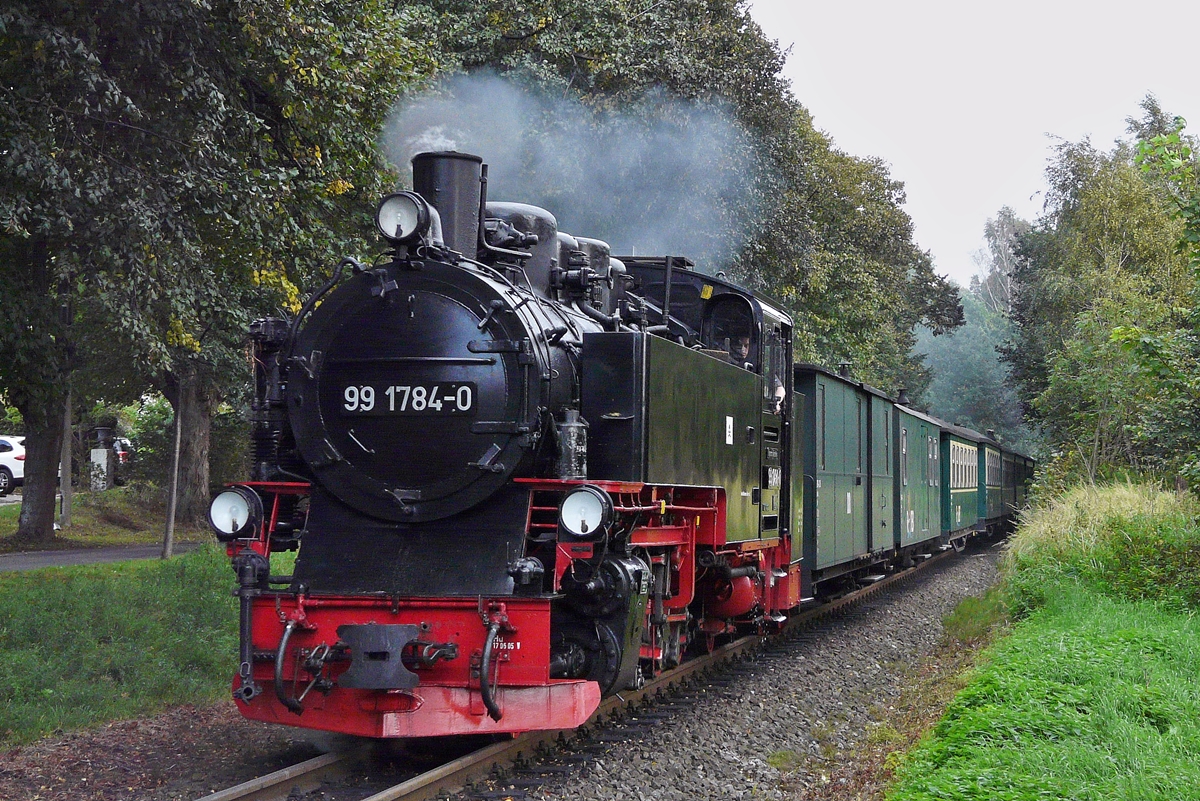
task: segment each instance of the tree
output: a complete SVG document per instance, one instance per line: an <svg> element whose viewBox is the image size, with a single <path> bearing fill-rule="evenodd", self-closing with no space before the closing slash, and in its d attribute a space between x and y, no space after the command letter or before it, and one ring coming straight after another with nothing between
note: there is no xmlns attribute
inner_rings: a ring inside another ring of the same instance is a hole
<svg viewBox="0 0 1200 801"><path fill-rule="evenodd" d="M1073 334L1078 316L1102 299L1118 297L1122 291L1144 291L1171 305L1186 291L1186 266L1174 252L1179 227L1167 215L1161 190L1145 180L1133 162L1133 148L1121 143L1110 153L1100 153L1086 140L1080 143L1060 143L1047 170L1049 186L1046 211L1029 233L1019 238L1011 315L1016 326L1012 342L1003 349L1026 408L1039 417L1033 400L1048 388L1051 362ZM1137 284L1123 279L1135 276L1145 280Z"/></svg>
<svg viewBox="0 0 1200 801"><path fill-rule="evenodd" d="M1004 206L999 211L996 218L988 220L985 225L984 235L987 248L978 252L975 259L983 274L972 276L970 290L984 301L990 311L1011 314L1014 288L1013 277L1017 268L1017 249L1022 238L1030 234L1031 226L1027 221L1020 219L1010 207Z"/></svg>
<svg viewBox="0 0 1200 801"><path fill-rule="evenodd" d="M8 148L0 154L0 206L7 271L32 270L39 277L17 293L3 293L6 350L12 342L21 356L0 387L27 419L30 523L21 518L20 537L50 537L49 516L41 512L43 459L56 435L38 427L44 409L56 408L70 365L55 310L70 298L75 314L110 322L109 339L148 375L175 389L182 411L196 411L188 515L207 502L204 421L240 344L240 332L251 313L287 303L348 241L359 239L369 223L369 203L392 178L378 159L374 136L398 85L427 73L429 58L405 34L413 15L382 2L337 5L260 0L237 0L200 4L163 0L139 3L58 1L13 5L0 12L0 42L7 55L0 68L0 138ZM32 382L17 372L36 372Z"/></svg>
<svg viewBox="0 0 1200 801"><path fill-rule="evenodd" d="M1182 227L1176 245L1178 254L1186 260L1192 274L1187 307L1178 310L1165 322L1156 327L1141 319L1115 327L1111 339L1135 357L1145 379L1151 383L1151 394L1133 429L1141 447L1156 466L1176 473L1180 482L1200 488L1200 293L1200 172L1197 168L1197 141L1183 132L1187 123L1177 116L1169 124L1151 96L1143 105L1148 121L1129 120L1131 132L1137 132L1141 140L1137 159L1144 172L1166 186L1168 207Z"/></svg>
<svg viewBox="0 0 1200 801"><path fill-rule="evenodd" d="M1134 144L1120 142L1108 153L1099 152L1086 140L1059 144L1046 172L1050 188L1045 212L1029 232L1018 237L1012 299L1013 338L1003 349L1024 402L1046 433L1049 447L1061 454L1060 468L1092 478L1116 468L1178 470L1179 460L1166 457L1162 445L1187 441L1164 436L1163 422L1190 420L1186 394L1167 391L1163 362L1152 368L1143 360L1158 342L1181 354L1178 330L1195 282L1177 245L1187 228L1174 216L1170 186L1158 175L1138 169ZM1143 103L1144 118L1129 128L1135 135L1155 135L1139 146L1143 153L1160 135L1163 114L1151 97Z"/></svg>
<svg viewBox="0 0 1200 801"><path fill-rule="evenodd" d="M693 196L669 199L672 204L716 209L702 225L690 227L707 249L734 242L733 257L722 267L735 279L776 296L794 313L798 352L808 359L835 362L846 357L856 362L858 375L891 387L921 385L922 367L909 357L913 326L923 319L940 332L962 323L955 288L934 273L931 259L912 243L912 223L903 211L903 189L880 160L860 160L837 151L792 94L781 74L784 56L753 21L743 0L686 0L674 3L631 4L618 0L528 0L464 3L459 0L421 0L429 33L447 55L442 68L489 69L555 97L580 97L582 108L572 107L549 121L528 113L518 116L521 125L538 130L616 108L634 110L639 119L672 113L677 106L644 102L657 91L729 115L746 136L725 150L724 166L744 178L746 191L721 195L714 204ZM622 206L630 193L600 193L623 214L639 212ZM614 129L611 138L619 145L637 136L637 125ZM502 93L492 93L498 117L510 104Z"/></svg>

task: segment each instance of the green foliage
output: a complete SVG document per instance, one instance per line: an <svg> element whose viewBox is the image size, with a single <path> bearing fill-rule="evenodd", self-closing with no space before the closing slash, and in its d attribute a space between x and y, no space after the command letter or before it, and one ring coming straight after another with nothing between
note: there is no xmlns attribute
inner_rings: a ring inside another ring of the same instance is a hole
<svg viewBox="0 0 1200 801"><path fill-rule="evenodd" d="M1012 295L1013 336L1004 350L1023 403L1047 436L1049 450L1057 451L1066 466L1095 481L1111 468L1154 469L1178 475L1192 449L1182 433L1199 421L1196 395L1172 390L1164 381L1168 353L1179 354L1177 331L1196 283L1176 245L1182 228L1172 213L1171 191L1162 177L1138 168L1136 148L1124 142L1103 154L1086 141L1060 144L1047 171L1049 189L1045 213L1030 232L1019 237ZM1163 115L1152 97L1143 102L1144 119L1130 122L1130 131L1144 138L1161 129Z"/></svg>
<svg viewBox="0 0 1200 801"><path fill-rule="evenodd" d="M888 801L939 799L1163 799L1194 797L1200 790L1200 622L1189 616L1060 586L1047 595L1047 605L1017 627L1011 636L990 650L987 663L953 702L929 738L905 759Z"/></svg>
<svg viewBox="0 0 1200 801"><path fill-rule="evenodd" d="M235 581L227 559L217 546L211 546L175 559L49 569L0 575L0 646L7 656L0 664L0 740L7 744L27 742L57 729L76 728L108 720L147 715L170 704L210 702L225 695L236 666L236 601L229 592Z"/></svg>
<svg viewBox="0 0 1200 801"><path fill-rule="evenodd" d="M1036 452L1039 443L1024 423L1016 393L1010 384L1008 367L1000 360L996 347L1011 335L1010 324L1001 311L990 309L988 300L976 289L963 294L962 298L965 321L963 327L937 338L927 328L919 331L916 347L918 353L922 352L933 378L920 401L933 415L982 432L993 429L1007 445L1025 453Z"/></svg>
<svg viewBox="0 0 1200 801"><path fill-rule="evenodd" d="M165 488L172 464L174 437L174 411L163 395L151 394L125 409L130 419L126 431L136 451L127 471L129 478ZM242 409L229 404L221 404L212 417L210 460L210 481L215 485L248 480L249 423L248 417Z"/></svg>
<svg viewBox="0 0 1200 801"><path fill-rule="evenodd" d="M179 384L200 387L185 416L205 417L245 374L242 342L249 319L269 311L298 308L299 288L327 275L333 257L365 242L371 204L394 179L378 157L377 133L396 92L433 68L426 49L406 34L414 14L382 0L347 4L269 0L222 0L212 3L54 0L46 3L9 3L0 13L0 79L6 90L0 97L0 268L0 352L16 354L0 361L0 390L35 429L54 419L76 357L90 365L81 387L102 387L104 396L128 401L152 384L174 397ZM184 500L205 494L207 441L188 449ZM207 423L201 418L188 442L206 438Z"/></svg>
<svg viewBox="0 0 1200 801"><path fill-rule="evenodd" d="M1169 127L1162 121L1147 132L1140 143L1137 160L1145 174L1166 185L1169 206L1182 226L1176 244L1177 252L1187 260L1192 275L1185 308L1177 308L1156 326L1137 319L1112 328L1111 340L1128 352L1151 390L1150 401L1145 404L1142 416L1131 428L1136 441L1144 447L1155 465L1174 474L1194 488L1200 487L1200 348L1200 238L1200 183L1197 179L1194 138L1184 135L1185 120L1176 117Z"/></svg>
<svg viewBox="0 0 1200 801"><path fill-rule="evenodd" d="M943 619L944 634L949 638L965 643L979 642L989 636L1006 617L1006 608L1003 594L998 588L992 587L981 596L969 596L958 603L952 612Z"/></svg>
<svg viewBox="0 0 1200 801"><path fill-rule="evenodd" d="M1094 592L1132 600L1152 600L1177 609L1197 608L1200 603L1200 504L1190 495L1167 492L1152 485L1121 483L1100 486L1080 485L1030 510L1011 541L1005 564L1005 585L1011 609L1020 614L1039 607L1055 586L1079 584Z"/></svg>
<svg viewBox="0 0 1200 801"><path fill-rule="evenodd" d="M814 128L807 112L797 116L806 184L787 200L803 204L813 224L809 252L791 265L762 264L761 284L768 290L790 302L797 319L797 358L829 364L846 359L855 363L856 376L894 391L905 386L915 395L921 392L930 378L919 357L911 353L916 340L913 328L922 324L938 336L964 323L957 288L933 272L932 261L912 241L912 222L902 208L905 198L902 184L891 178L884 163L877 159L859 159L838 151L827 136Z"/></svg>
<svg viewBox="0 0 1200 801"><path fill-rule="evenodd" d="M4 406L0 424L3 426L3 432L9 434L19 434L23 432L24 428L24 422L19 410L14 407L8 406Z"/></svg>

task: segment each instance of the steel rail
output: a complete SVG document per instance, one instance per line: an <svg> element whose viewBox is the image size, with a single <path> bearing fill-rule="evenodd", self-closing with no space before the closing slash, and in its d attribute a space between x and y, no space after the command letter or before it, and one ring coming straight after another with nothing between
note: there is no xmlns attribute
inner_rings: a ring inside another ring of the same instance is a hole
<svg viewBox="0 0 1200 801"><path fill-rule="evenodd" d="M204 797L197 801L275 801L286 798L294 790L304 793L317 788L322 782L346 773L349 764L359 753L352 751L329 753L307 760Z"/></svg>
<svg viewBox="0 0 1200 801"><path fill-rule="evenodd" d="M884 590L913 578L921 571L955 554L955 550L946 550L911 568L895 574L827 603L802 610L788 619L775 635L749 635L714 649L711 653L691 659L651 680L638 690L623 691L605 699L584 726L594 726L613 721L648 697L680 684L727 661L750 654L775 637L787 637L824 618L849 608ZM577 729L526 733L490 745L372 795L361 801L423 801L436 798L492 776L498 770L529 757L537 751L569 741L581 735ZM350 751L323 755L205 797L197 801L282 801L294 790L306 792L317 787L324 781L346 773L352 760L361 752Z"/></svg>

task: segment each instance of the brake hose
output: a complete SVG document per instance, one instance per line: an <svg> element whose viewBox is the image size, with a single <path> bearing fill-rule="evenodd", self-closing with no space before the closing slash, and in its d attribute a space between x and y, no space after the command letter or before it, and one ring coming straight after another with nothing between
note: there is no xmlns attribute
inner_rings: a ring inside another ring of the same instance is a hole
<svg viewBox="0 0 1200 801"><path fill-rule="evenodd" d="M480 668L481 672L480 683L482 700L490 718L497 722L502 718L502 713L492 696L490 684L490 673L492 650L501 625L498 621L493 621L489 626L484 646Z"/></svg>
<svg viewBox="0 0 1200 801"><path fill-rule="evenodd" d="M292 712L298 715L302 714L303 708L299 701L286 695L284 690L283 673L283 665L287 644L296 625L296 620L290 620L287 624L279 645L275 658L274 673L274 691L279 701Z"/></svg>

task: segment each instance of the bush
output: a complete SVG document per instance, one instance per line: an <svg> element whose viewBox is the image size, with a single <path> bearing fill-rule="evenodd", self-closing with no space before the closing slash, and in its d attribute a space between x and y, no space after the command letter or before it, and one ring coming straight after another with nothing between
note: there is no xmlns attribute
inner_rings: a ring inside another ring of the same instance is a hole
<svg viewBox="0 0 1200 801"><path fill-rule="evenodd" d="M170 475L174 441L174 414L171 405L162 395L147 395L134 407L129 430L136 452L135 458L129 468L128 475L136 480L165 484L165 477ZM228 404L221 404L212 420L209 451L210 481L215 485L247 480L248 475L249 445L249 425L242 411Z"/></svg>
<svg viewBox="0 0 1200 801"><path fill-rule="evenodd" d="M1179 609L1200 608L1200 530L1197 521L1200 505L1190 494L1168 492L1149 484L1122 483L1103 486L1079 486L1025 513L1009 547L1004 566L1006 598L1012 612L1020 616L1044 605L1049 588L1065 583L1078 583L1110 597L1155 601Z"/></svg>

